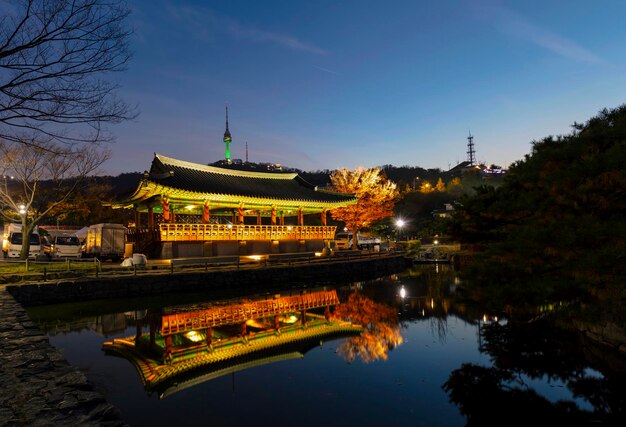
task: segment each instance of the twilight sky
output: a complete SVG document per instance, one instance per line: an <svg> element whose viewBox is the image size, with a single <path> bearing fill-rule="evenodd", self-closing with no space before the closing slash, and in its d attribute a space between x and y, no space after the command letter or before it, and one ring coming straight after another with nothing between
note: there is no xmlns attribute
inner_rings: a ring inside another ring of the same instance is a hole
<svg viewBox="0 0 626 427"><path fill-rule="evenodd" d="M154 152L204 164L223 158L224 104L229 103L233 158L245 158L245 141L249 146L249 161L279 163L307 170L390 164L446 168L466 159L466 136L471 129L479 161L507 166L530 151L530 141L552 134L569 133L571 123L585 121L603 107L616 107L626 101L626 3L622 0L538 0L512 1L482 0L428 0L274 1L264 0L194 1L132 0L131 24L136 28L132 43L134 55L127 72L115 76L122 85L121 96L140 110L138 119L111 128L118 140L113 147L113 158L102 167L106 174L147 170Z"/></svg>

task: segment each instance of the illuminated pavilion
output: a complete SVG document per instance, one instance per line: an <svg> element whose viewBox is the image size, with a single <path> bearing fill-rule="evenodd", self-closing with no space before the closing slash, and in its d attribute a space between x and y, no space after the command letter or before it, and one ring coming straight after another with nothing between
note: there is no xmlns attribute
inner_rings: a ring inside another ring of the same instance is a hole
<svg viewBox="0 0 626 427"><path fill-rule="evenodd" d="M137 335L103 343L103 350L108 354L119 356L128 360L135 366L147 392L157 391L160 398L202 382L255 366L296 358L302 358L307 351L325 340L358 335L363 331L363 327L331 317L331 307L340 304L335 290L308 293L303 295L291 296L229 304L215 304L209 307L178 307L166 308L163 313L152 313L137 322ZM149 333L144 335L142 328L149 325Z"/></svg>
<svg viewBox="0 0 626 427"><path fill-rule="evenodd" d="M152 257L169 258L202 256L239 255L318 251L328 246L334 237L336 226L327 226L327 214L329 210L356 203L357 199L352 195L321 190L307 182L296 173L270 173L242 171L198 164L171 158L155 153L150 170L145 173L136 190L128 197L115 203L113 208L127 208L135 210L135 227L129 230L127 240L135 244L134 251L145 253ZM305 215L310 225L305 225Z"/></svg>

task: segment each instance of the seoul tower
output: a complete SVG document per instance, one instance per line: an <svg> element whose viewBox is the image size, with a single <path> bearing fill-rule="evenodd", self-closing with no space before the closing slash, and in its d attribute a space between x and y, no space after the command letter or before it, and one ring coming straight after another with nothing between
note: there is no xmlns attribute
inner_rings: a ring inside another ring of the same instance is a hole
<svg viewBox="0 0 626 427"><path fill-rule="evenodd" d="M224 134L223 141L225 145L225 158L228 163L231 163L230 146L232 139L231 134L229 130L228 113L228 108L226 105L226 129Z"/></svg>

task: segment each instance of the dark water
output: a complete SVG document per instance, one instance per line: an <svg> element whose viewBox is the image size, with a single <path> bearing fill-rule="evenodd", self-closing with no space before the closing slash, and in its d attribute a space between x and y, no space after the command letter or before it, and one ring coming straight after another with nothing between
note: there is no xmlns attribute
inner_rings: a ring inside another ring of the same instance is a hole
<svg viewBox="0 0 626 427"><path fill-rule="evenodd" d="M480 425L501 420L500 410L509 410L509 426L516 420L540 418L571 423L616 420L623 415L625 367L622 359L595 358L576 333L553 325L558 313L520 322L458 302L454 273L446 268L427 266L414 268L396 276L325 289L335 289L343 306L365 311L358 322L373 325L368 335L330 340L302 349L305 357L264 364L206 381L159 399L159 392L145 389L134 366L126 359L105 354L102 349L103 342L136 335L136 318L165 306L209 302L227 298L232 302L238 300L231 295L196 295L168 296L166 300L152 299L53 306L28 310L29 314L49 334L51 343L60 349L70 363L84 371L89 379L120 411L131 426L211 425L357 425L458 426L467 424ZM280 295L301 294L301 288L295 288ZM239 296L249 301L258 296Z"/></svg>

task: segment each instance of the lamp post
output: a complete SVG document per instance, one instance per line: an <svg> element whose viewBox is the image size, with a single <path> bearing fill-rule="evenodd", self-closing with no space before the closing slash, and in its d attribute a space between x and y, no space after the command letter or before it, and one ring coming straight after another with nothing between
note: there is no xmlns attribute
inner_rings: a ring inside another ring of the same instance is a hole
<svg viewBox="0 0 626 427"><path fill-rule="evenodd" d="M398 229L398 240L400 240L402 236L402 229L405 224L405 221L402 219L397 219L395 224Z"/></svg>

